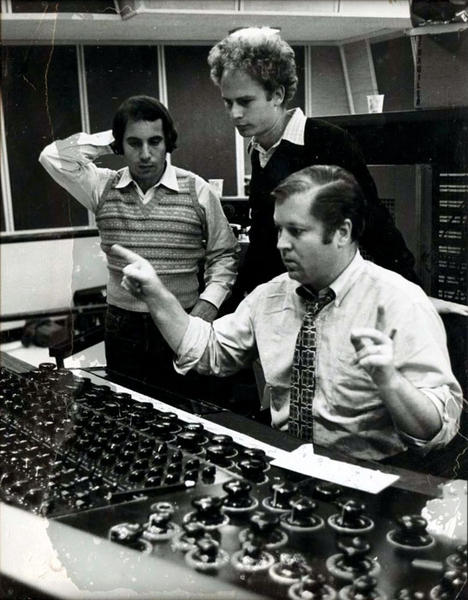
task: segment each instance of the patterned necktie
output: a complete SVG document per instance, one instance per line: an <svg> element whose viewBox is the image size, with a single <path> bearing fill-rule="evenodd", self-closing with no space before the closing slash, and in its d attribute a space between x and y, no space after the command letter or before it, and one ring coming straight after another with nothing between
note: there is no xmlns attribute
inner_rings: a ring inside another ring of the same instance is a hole
<svg viewBox="0 0 468 600"><path fill-rule="evenodd" d="M335 298L334 290L329 289L326 294L316 299L306 299L306 310L301 328L296 341L291 375L290 394L290 409L288 425L288 431L297 437L309 441L313 441L313 412L312 405L315 392L316 334L315 319L319 312Z"/></svg>

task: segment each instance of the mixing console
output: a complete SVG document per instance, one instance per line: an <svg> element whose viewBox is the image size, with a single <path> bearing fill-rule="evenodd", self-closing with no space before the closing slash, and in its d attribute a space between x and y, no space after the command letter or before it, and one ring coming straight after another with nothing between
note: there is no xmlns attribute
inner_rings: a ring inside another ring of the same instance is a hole
<svg viewBox="0 0 468 600"><path fill-rule="evenodd" d="M239 590L239 598L249 591L266 598L290 598L294 600L376 600L381 599L448 600L462 598L466 590L467 549L462 540L433 535L421 513L429 497L391 487L375 496L312 478L306 478L272 467L263 450L239 446L230 436L213 433L200 422L187 422L169 408L160 411L150 402L137 402L129 393L112 391L108 385L97 385L89 379L45 365L20 375L3 368L0 372L0 493L3 501L49 517L48 534L71 577L78 574L72 551L61 536L54 537L54 524L66 524L127 547L168 562L219 580L219 587L235 585Z"/></svg>
<svg viewBox="0 0 468 600"><path fill-rule="evenodd" d="M54 364L43 363L40 368L21 375L0 369L0 462L1 500L49 516L55 516L123 501L150 489L192 487L200 482L211 483L227 477L215 464L228 464L233 456L242 456L242 471L256 470L251 450L245 453L227 437L212 435L199 423L182 422L173 411L160 412L149 403L135 402L129 393L115 393L109 386L93 384L89 378L77 377L67 370L54 370Z"/></svg>

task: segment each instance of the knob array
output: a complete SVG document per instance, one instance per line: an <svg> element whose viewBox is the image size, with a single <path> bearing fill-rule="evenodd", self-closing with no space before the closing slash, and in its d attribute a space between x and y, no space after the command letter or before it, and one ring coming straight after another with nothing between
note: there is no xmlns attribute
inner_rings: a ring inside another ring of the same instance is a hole
<svg viewBox="0 0 468 600"><path fill-rule="evenodd" d="M197 437L197 443L207 439L202 426L181 422L175 413L156 410L151 403L136 402L129 393L116 393L109 386L93 384L89 378L78 377L66 370L55 370L52 365L46 363L28 373L19 375L2 368L0 374L0 489L2 500L48 515L64 514L119 501L124 492L183 484L192 486L202 479L214 481L216 472L212 465L188 453L196 447L186 441Z"/></svg>
<svg viewBox="0 0 468 600"><path fill-rule="evenodd" d="M109 385L98 385L86 377L80 377L65 369L56 369L52 363L43 363L37 368L21 375L2 367L0 373L0 499L44 515L55 516L118 502L146 491L175 486L193 487L202 484L213 484L222 470L229 469L233 475L256 481L263 480L268 466L264 453L237 445L230 436L213 434L198 422L184 422L169 406L167 411L155 409L153 403L136 401L130 393L113 391Z"/></svg>

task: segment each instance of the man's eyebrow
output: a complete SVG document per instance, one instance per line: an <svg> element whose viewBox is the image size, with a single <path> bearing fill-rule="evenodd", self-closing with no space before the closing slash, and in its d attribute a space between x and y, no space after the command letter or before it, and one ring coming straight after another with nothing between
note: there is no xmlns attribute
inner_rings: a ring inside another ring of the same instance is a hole
<svg viewBox="0 0 468 600"><path fill-rule="evenodd" d="M293 227L299 229L305 229L306 227L303 222L304 221L294 221L288 220L281 223L282 228L283 227ZM276 225L280 224L276 221L275 222L275 226Z"/></svg>
<svg viewBox="0 0 468 600"><path fill-rule="evenodd" d="M151 136L147 139L151 140L158 139L163 139L164 136L163 135L156 134L156 135ZM129 140L135 140L139 141L143 139L138 136L128 136L124 139Z"/></svg>
<svg viewBox="0 0 468 600"><path fill-rule="evenodd" d="M255 97L254 94L245 94L241 96L237 96L234 98L222 96L223 99L228 101L237 100L250 99Z"/></svg>

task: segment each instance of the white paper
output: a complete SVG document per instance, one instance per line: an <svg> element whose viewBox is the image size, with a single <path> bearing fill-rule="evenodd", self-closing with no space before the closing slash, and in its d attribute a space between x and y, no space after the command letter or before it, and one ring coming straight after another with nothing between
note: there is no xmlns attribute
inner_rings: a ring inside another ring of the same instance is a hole
<svg viewBox="0 0 468 600"><path fill-rule="evenodd" d="M378 493L398 480L399 476L384 473L380 471L343 462L314 454L312 444L304 444L292 452L283 454L271 462L272 465L306 475L374 494Z"/></svg>

